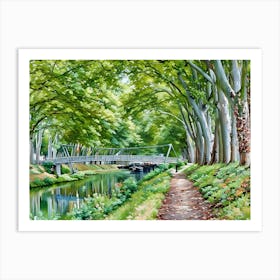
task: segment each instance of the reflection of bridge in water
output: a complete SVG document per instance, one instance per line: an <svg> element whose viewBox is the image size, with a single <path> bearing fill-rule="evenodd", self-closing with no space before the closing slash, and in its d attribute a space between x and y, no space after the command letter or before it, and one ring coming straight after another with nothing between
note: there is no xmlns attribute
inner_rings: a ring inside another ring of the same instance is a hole
<svg viewBox="0 0 280 280"><path fill-rule="evenodd" d="M74 145L62 145L62 152L59 157L53 158L48 158L47 161L52 161L56 168L56 172L59 176L61 173L61 164L68 164L73 172L74 170L72 164L75 163L107 164L126 164L126 165L134 163L153 164L172 163L176 163L179 159L174 149L172 144L164 144L166 145L149 146L139 147L117 148L96 148L91 150L90 154L84 155L74 155ZM155 150L165 148L167 149L165 154L157 154ZM146 154L148 150L154 150L154 152L154 154ZM172 150L176 157L169 157ZM145 150L144 154L139 154L140 152Z"/></svg>

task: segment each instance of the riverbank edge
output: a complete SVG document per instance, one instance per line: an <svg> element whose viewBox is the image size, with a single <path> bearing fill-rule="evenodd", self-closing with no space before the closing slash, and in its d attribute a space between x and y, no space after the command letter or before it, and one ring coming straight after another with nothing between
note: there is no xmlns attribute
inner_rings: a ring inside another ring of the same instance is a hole
<svg viewBox="0 0 280 280"><path fill-rule="evenodd" d="M169 168L164 170L158 174L149 178L149 174L144 177L137 185L138 187L137 191L132 194L131 198L126 201L121 206L110 213L104 220L157 220L158 211L160 208L166 195L170 188L170 183L172 178L172 174L173 168Z"/></svg>
<svg viewBox="0 0 280 280"><path fill-rule="evenodd" d="M112 168L107 168L108 166L103 165L102 167L98 165L87 165L83 164L85 165L81 165L83 170L77 170L79 171L73 174L66 173L59 176L55 174L48 173L47 170L45 170L43 166L39 166L37 169L41 170L43 172L36 175L41 175L42 178L41 178L34 176L33 181L30 173L29 189L33 189L45 187L49 187L58 183L77 181L85 179L87 177L92 176L103 173L116 172L121 170L115 165L111 165L110 167ZM36 166L34 165L30 165L30 168Z"/></svg>

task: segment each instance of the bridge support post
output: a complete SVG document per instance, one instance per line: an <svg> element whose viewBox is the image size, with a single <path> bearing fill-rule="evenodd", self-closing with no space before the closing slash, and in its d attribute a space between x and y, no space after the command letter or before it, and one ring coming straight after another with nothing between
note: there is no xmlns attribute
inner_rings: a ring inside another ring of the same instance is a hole
<svg viewBox="0 0 280 280"><path fill-rule="evenodd" d="M172 146L172 144L168 144L169 147L165 158L164 162L165 164L169 156Z"/></svg>
<svg viewBox="0 0 280 280"><path fill-rule="evenodd" d="M56 173L59 177L61 174L61 164L56 164L55 170L56 168Z"/></svg>

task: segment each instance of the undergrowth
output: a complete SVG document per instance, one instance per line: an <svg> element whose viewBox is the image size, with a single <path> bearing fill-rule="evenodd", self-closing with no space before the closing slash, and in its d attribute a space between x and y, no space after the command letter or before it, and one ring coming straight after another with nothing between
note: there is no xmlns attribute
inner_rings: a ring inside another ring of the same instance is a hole
<svg viewBox="0 0 280 280"><path fill-rule="evenodd" d="M156 175L148 180L142 180L138 187L138 191L133 194L130 200L129 200L122 206L115 211L106 218L109 220L152 220L157 218L158 211L166 194L170 187L170 172L165 172Z"/></svg>
<svg viewBox="0 0 280 280"><path fill-rule="evenodd" d="M86 198L84 202L80 208L74 208L72 212L69 215L71 219L80 220L96 220L105 219L114 220L137 219L154 219L157 217L157 213L165 194L169 188L170 173L165 172L169 167L168 165L160 165L159 167L145 176L142 180L137 183L134 178L127 178L124 182L119 184L118 188L113 191L110 197L98 194L95 194L91 197Z"/></svg>
<svg viewBox="0 0 280 280"><path fill-rule="evenodd" d="M241 166L237 163L232 163L228 164L217 164L205 166L192 165L184 171L188 178L194 182L194 186L198 187L199 190L205 199L207 199L212 205L214 213L219 219L240 220L245 220L250 219L250 168L246 166Z"/></svg>

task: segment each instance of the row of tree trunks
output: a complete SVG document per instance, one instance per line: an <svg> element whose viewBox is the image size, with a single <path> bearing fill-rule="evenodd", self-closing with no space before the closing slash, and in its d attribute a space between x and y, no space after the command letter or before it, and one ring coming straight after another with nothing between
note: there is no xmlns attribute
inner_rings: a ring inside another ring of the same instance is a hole
<svg viewBox="0 0 280 280"><path fill-rule="evenodd" d="M226 74L221 61L215 60L212 67L208 67L209 75L203 71L196 65L188 63L193 67L208 81L207 91L208 99L211 93L216 104L216 118L214 126L214 134L212 140L211 133L212 124L196 102L192 98L186 83L179 74L179 80L185 90L186 95L195 115L194 119L197 123L195 131L196 139L186 136L187 146L195 148L195 158L191 157L188 152L188 160L194 162L201 164L207 164L217 162L222 162L226 163L239 161L241 164L250 165L250 113L248 100L248 96L250 92L248 72L248 61L243 61L238 63L236 60L231 61L231 69L230 78Z"/></svg>
<svg viewBox="0 0 280 280"><path fill-rule="evenodd" d="M189 89L181 74L179 72L178 76L179 80L185 91L185 94L190 105L193 110L195 116L197 121L197 132L200 132L199 130L201 130L200 136L200 141L198 144L200 147L199 163L202 164L209 164L211 159L211 136L206 117L203 111L191 96ZM200 143L204 141L204 144Z"/></svg>

